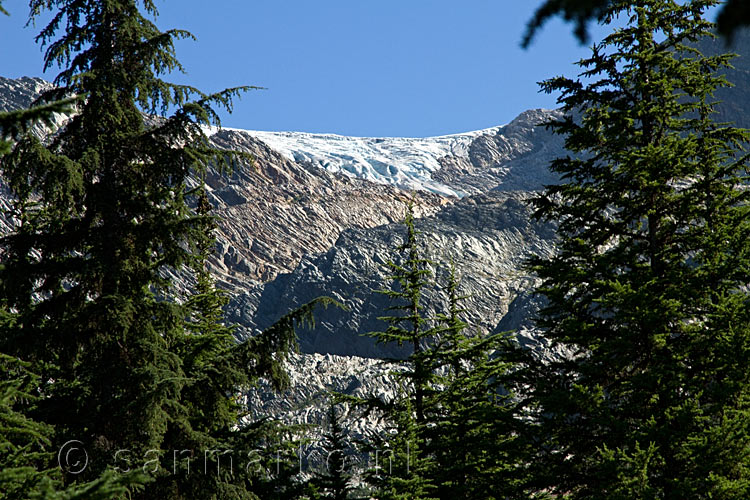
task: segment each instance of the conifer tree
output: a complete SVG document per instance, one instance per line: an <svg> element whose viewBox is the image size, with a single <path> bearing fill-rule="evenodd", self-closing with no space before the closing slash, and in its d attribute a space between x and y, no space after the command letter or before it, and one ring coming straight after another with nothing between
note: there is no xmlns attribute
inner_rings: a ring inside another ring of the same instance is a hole
<svg viewBox="0 0 750 500"><path fill-rule="evenodd" d="M459 282L452 262L444 291L448 298L447 313L438 314L437 318L441 323L440 338L431 349L432 364L438 376L431 417L425 432L427 451L433 462L429 475L436 487L434 495L440 499L465 498L469 499L514 498L521 491L525 472L525 463L530 457L515 396L509 391L513 365L508 354L516 351L507 335L501 334L484 336L467 332L468 325L459 316L464 312L460 303L467 297L458 295Z"/></svg>
<svg viewBox="0 0 750 500"><path fill-rule="evenodd" d="M161 75L181 68L174 54L173 39L191 36L179 30L162 32L146 17L158 14L153 0L31 0L31 19L49 10L53 17L37 38L47 47L44 66L64 68L55 80L57 88L44 97L48 102L68 97L77 100L76 112L64 128L47 143L28 135L15 141L12 151L0 159L0 171L13 196L13 207L5 216L13 219L16 230L3 238L0 271L0 352L9 359L19 359L33 377L33 386L17 385L10 376L9 395L21 390L36 397L21 409L23 418L49 433L46 450L57 450L66 440L80 440L88 455L88 467L76 475L65 475L62 482L77 491L95 484L113 468L124 478L139 478L123 471L144 471L146 487L130 486L129 498L272 498L286 494L287 486L235 465L220 467L218 454L207 459L204 452L232 453L230 460L258 447L279 446L283 430L264 422L244 428L238 425L243 412L235 396L264 376L281 388L289 381L283 368L284 355L295 346L294 324L311 320L312 308L328 299L316 300L289 314L266 331L238 345L221 318L222 300L205 270L204 261L213 244L212 224L200 179L208 165L221 169L247 158L213 149L200 126L219 122L213 106L231 107L231 99L244 89L231 89L212 95L161 80ZM184 298L172 287L167 271L192 270L197 278L197 291ZM27 113L27 118L59 109L56 104Z"/></svg>
<svg viewBox="0 0 750 500"><path fill-rule="evenodd" d="M354 489L352 485L352 474L348 471L347 456L349 449L349 441L342 425L341 418L336 411L336 404L332 402L329 406L327 414L327 430L323 435L323 452L326 459L322 471L316 472L312 482L315 487L317 494L314 498L337 500L345 500L349 498Z"/></svg>
<svg viewBox="0 0 750 500"><path fill-rule="evenodd" d="M541 433L536 459L536 489L571 498L748 498L750 494L750 323L747 287L750 270L750 214L746 184L748 159L742 148L750 138L747 132L712 121L714 89L728 85L716 72L730 61L728 54L707 58L689 46L701 37L710 36L711 25L701 15L717 1L639 0L610 2L604 14L607 22L621 15L630 21L594 46L590 57L580 62L586 81L558 77L542 83L544 91L561 93L559 101L570 115L552 127L566 136L566 147L573 154L551 163L563 180L535 200L538 216L558 222L559 253L551 259L534 259L533 268L544 281L538 291L550 301L537 320L546 337L568 350L570 356L547 363L532 363L528 381Z"/></svg>
<svg viewBox="0 0 750 500"><path fill-rule="evenodd" d="M33 420L28 415L28 410L39 397L33 393L39 382L39 376L30 369L30 364L0 352L0 446L0 499L32 498L47 499L110 499L127 492L127 486L138 482L135 476L118 476L108 473L88 483L66 488L63 484L59 463L55 463L52 441L55 430L47 424ZM71 98L9 112L0 112L0 157L11 151L13 144L36 124L42 124L52 129L55 114L68 114L77 98ZM0 313L0 323L10 322L13 328L14 316L3 309ZM0 13L6 13L0 4Z"/></svg>
<svg viewBox="0 0 750 500"><path fill-rule="evenodd" d="M506 390L512 365L505 355L514 351L505 335L468 335L467 325L461 318L463 296L458 294L459 282L452 264L444 291L448 299L447 309L430 321L423 311L420 300L423 289L430 285L427 265L430 261L422 257L416 236L411 204L405 218L406 242L397 249L405 254L405 264L388 264L399 287L386 293L397 303L390 309L404 312L400 315L385 316L390 325L386 332L375 333L379 341L413 342L418 337L421 343L406 360L406 370L395 375L403 384L394 402L384 403L377 399L368 401L371 407L383 412L390 432L371 447L381 451L387 450L387 463L384 454L377 470L371 471L367 480L377 488L377 498L509 498L522 490L529 443L521 435L522 425L514 396ZM418 380L424 387L421 400L417 398ZM416 406L421 401L421 418Z"/></svg>
<svg viewBox="0 0 750 500"><path fill-rule="evenodd" d="M424 315L421 302L423 290L428 284L427 280L431 275L428 265L432 262L421 256L417 241L418 232L414 226L413 201L408 202L404 222L406 229L405 242L397 249L405 254L404 262L400 264L390 261L386 264L393 274L388 278L398 285L397 289L384 290L380 292L390 297L395 304L387 309L395 313L378 318L389 323L388 328L383 332L374 332L369 335L376 337L378 342L396 342L399 346L407 343L413 348L409 360L409 369L405 374L413 390L413 406L417 422L421 424L425 422L426 397L429 397L431 382L435 376L429 363L428 342L434 339L437 330Z"/></svg>
<svg viewBox="0 0 750 500"><path fill-rule="evenodd" d="M396 249L403 254L403 263L388 261L387 265L392 274L390 278L394 283L394 289L382 290L395 304L388 309L392 314L378 318L389 322L386 331L369 333L380 342L393 342L410 345L413 349L405 363L406 369L395 374L399 381L399 392L394 400L384 404L376 397L364 402L384 414L390 433L376 441L373 447L387 456L376 470L371 471L368 480L377 490L377 498L400 499L433 498L428 494L435 488L428 476L431 462L425 451L423 432L431 410L431 401L436 375L431 365L430 348L438 330L435 324L425 317L421 301L424 288L429 284L428 279L431 274L428 266L431 262L422 256L417 241L418 232L414 226L413 201L408 201L404 222L406 230L404 243Z"/></svg>
<svg viewBox="0 0 750 500"><path fill-rule="evenodd" d="M127 493L129 485L137 483L137 477L114 474L110 471L86 484L64 487L62 475L51 445L54 431L49 425L29 419L26 409L37 398L32 392L38 383L38 377L28 369L28 364L0 353L0 371L3 375L0 381L0 500L12 500L24 498L71 500L107 500Z"/></svg>
<svg viewBox="0 0 750 500"><path fill-rule="evenodd" d="M467 335L466 331L468 324L461 319L460 315L466 311L461 306L461 302L468 297L458 295L459 284L454 262L450 261L448 280L444 290L448 298L448 308L447 313L438 314L437 319L441 323L440 336L440 346L436 351L440 353L440 358L437 363L448 367L448 377L457 378L467 369L464 363L468 360L471 341L471 337Z"/></svg>
<svg viewBox="0 0 750 500"><path fill-rule="evenodd" d="M434 463L425 449L424 426L417 422L413 405L413 394L408 386L402 383L398 388L396 399L380 409L384 414L387 426L386 435L375 437L367 444L372 466L365 475L366 482L374 488L373 496L380 500L427 500L437 498L433 495L435 488L431 475Z"/></svg>

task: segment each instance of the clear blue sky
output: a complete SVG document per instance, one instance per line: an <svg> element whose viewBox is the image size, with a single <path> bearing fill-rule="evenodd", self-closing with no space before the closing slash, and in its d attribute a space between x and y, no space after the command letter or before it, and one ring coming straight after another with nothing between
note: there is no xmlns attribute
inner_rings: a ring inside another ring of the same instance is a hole
<svg viewBox="0 0 750 500"><path fill-rule="evenodd" d="M208 2L195 0L157 0L161 14L156 23L161 29L178 28L190 30L198 40L178 42L178 55L188 75L175 75L171 80L192 84L207 92L243 84L262 86L268 90L250 92L236 105L234 114L223 119L224 126L263 130L288 130L364 136L430 136L474 130L506 123L526 108L555 107L555 98L538 92L537 81L559 74L573 75L576 69L570 64L589 52L575 41L569 25L551 20L527 51L518 46L526 23L540 0L229 0ZM39 76L52 80L57 71L42 72L42 53L33 40L39 27L24 28L27 18L26 1L12 0L4 2L11 17L0 16L0 75L8 77Z"/></svg>

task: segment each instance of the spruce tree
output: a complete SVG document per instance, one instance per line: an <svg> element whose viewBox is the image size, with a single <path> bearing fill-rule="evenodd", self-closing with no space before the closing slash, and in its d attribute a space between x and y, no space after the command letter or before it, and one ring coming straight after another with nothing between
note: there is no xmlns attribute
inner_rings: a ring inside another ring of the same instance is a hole
<svg viewBox="0 0 750 500"><path fill-rule="evenodd" d="M337 500L345 500L349 498L354 489L352 485L352 475L348 469L347 458L349 451L349 440L342 424L342 419L336 412L337 405L331 401L327 414L327 430L323 435L323 452L326 459L321 471L316 471L311 482L315 489L316 493L313 498Z"/></svg>
<svg viewBox="0 0 750 500"><path fill-rule="evenodd" d="M538 216L558 222L559 253L551 259L534 259L532 268L544 281L538 291L550 301L537 320L545 336L568 351L566 359L532 363L526 381L531 389L530 407L541 430L535 460L537 489L572 498L750 498L750 323L747 287L750 274L750 216L746 170L749 162L742 147L750 138L746 131L712 121L714 90L728 84L716 72L729 63L730 55L705 57L689 46L701 37L710 36L712 26L701 17L716 1L639 0L634 2L612 1L605 11L606 22L623 15L629 23L592 47L592 56L579 62L586 81L558 77L542 83L546 92L558 92L569 117L550 126L565 136L569 155L551 163L563 180L535 200Z"/></svg>
<svg viewBox="0 0 750 500"><path fill-rule="evenodd" d="M250 450L264 448L269 462L285 431L264 421L244 428L238 424L244 412L236 400L238 393L264 376L281 388L289 381L283 368L284 355L296 345L294 325L308 320L319 299L289 314L266 331L237 345L229 328L222 324L221 299L208 275L203 262L213 245L212 226L200 178L207 167L222 169L247 158L212 148L201 126L219 122L213 106L231 107L231 99L244 89L231 89L212 95L163 81L161 75L181 68L174 54L173 39L191 36L179 30L161 31L146 17L158 14L152 0L31 0L31 19L49 10L53 17L37 39L46 46L45 67L63 67L45 100L78 99L74 115L60 132L45 143L31 136L17 138L10 153L0 159L1 174L13 196L13 207L5 216L14 220L14 231L0 240L2 255L0 266L0 353L21 361L35 377L33 387L10 385L10 390L34 393L34 400L22 408L22 416L51 432L46 450L57 450L68 440L80 440L88 455L88 467L79 474L63 476L64 483L80 489L113 469L129 479L144 471L146 486L129 488L130 498L273 498L285 494L285 485L236 462ZM169 281L173 271L193 271L198 287L184 295ZM232 454L234 469L219 461L223 452Z"/></svg>
<svg viewBox="0 0 750 500"><path fill-rule="evenodd" d="M512 498L521 490L526 471L525 462L529 458L528 441L524 438L516 398L507 390L513 366L507 354L516 352L505 335L468 334L466 323L461 319L463 296L459 295L459 282L452 264L444 290L448 300L447 309L430 319L423 311L421 297L424 289L432 285L428 268L430 261L422 256L413 219L412 208L409 204L405 218L406 242L397 249L404 257L404 264L387 264L393 272L394 289L386 292L396 303L390 308L401 313L383 317L389 322L388 330L374 334L380 342L411 342L415 349L405 362L405 370L393 374L400 383L398 396L391 402L383 402L376 398L364 402L384 415L390 433L370 445L382 453L379 468L370 472L367 480L377 488L377 498ZM419 384L423 387L421 399L417 397ZM420 339L419 350L414 345L414 338Z"/></svg>
<svg viewBox="0 0 750 500"><path fill-rule="evenodd" d="M30 364L0 352L0 446L0 499L34 498L45 499L109 499L127 492L127 486L137 482L137 476L117 476L108 472L88 483L64 488L59 463L55 463L55 451L52 446L54 429L47 424L31 419L27 413L39 396L34 392L39 383L39 376L32 371ZM53 128L55 114L68 114L75 99L67 99L10 112L0 112L0 157L11 151L13 144L36 124L43 124ZM0 323L9 322L3 326L14 328L14 316L3 309L0 313Z"/></svg>
<svg viewBox="0 0 750 500"><path fill-rule="evenodd" d="M516 498L525 477L525 463L530 457L516 398L510 390L514 365L509 355L516 351L508 335L500 334L483 336L478 332L468 333L468 324L459 318L464 311L460 304L466 297L458 294L459 282L452 262L444 289L448 299L447 313L438 314L440 338L431 349L432 366L438 376L432 405L431 418L425 432L427 452L433 462L430 475L436 488L434 495L440 499L464 498L471 499Z"/></svg>
<svg viewBox="0 0 750 500"><path fill-rule="evenodd" d="M377 497L397 499L418 498L432 498L429 494L434 488L429 479L428 474L431 462L425 453L424 430L432 408L431 403L436 375L431 364L430 350L438 330L434 322L425 316L422 303L422 295L431 274L428 266L432 262L423 257L417 241L418 232L414 226L413 201L408 201L404 222L406 232L403 244L396 249L402 256L402 263L397 263L389 260L387 264L394 287L379 292L389 296L394 304L387 309L391 314L378 318L387 322L388 326L385 331L369 333L380 342L395 342L400 346L406 343L413 349L406 361L391 360L397 364L403 364L405 368L394 374L398 381L398 393L393 401L384 403L374 396L369 400L360 402L383 413L389 433L370 445L384 454L382 463L368 475L368 481L378 490Z"/></svg>
<svg viewBox="0 0 750 500"><path fill-rule="evenodd" d="M437 330L425 316L421 302L424 288L429 284L428 280L432 273L428 267L432 262L422 256L417 241L418 232L414 226L413 201L408 202L404 222L406 233L405 241L397 250L404 253L404 260L401 265L390 261L386 264L392 273L389 277L397 285L396 289L380 290L395 303L387 309L394 314L378 318L390 323L386 331L370 333L380 342L396 342L400 346L406 343L411 346L412 352L409 357L409 369L406 374L413 389L413 405L417 422L421 424L425 423L425 399L429 397L431 381L434 377L429 361L429 342L434 340Z"/></svg>

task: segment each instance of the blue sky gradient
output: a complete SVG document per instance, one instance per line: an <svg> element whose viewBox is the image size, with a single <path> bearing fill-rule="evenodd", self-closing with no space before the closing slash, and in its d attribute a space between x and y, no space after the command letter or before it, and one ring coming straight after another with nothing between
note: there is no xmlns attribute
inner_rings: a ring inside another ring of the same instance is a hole
<svg viewBox="0 0 750 500"><path fill-rule="evenodd" d="M540 2L509 0L320 0L226 0L206 3L195 0L156 0L161 13L156 22L160 29L179 28L191 31L198 40L177 43L178 55L188 74L172 76L171 80L211 91L244 84L262 86L267 90L251 92L236 103L234 115L223 117L224 126L260 130L321 132L360 136L432 136L476 130L506 123L527 108L555 107L555 97L539 93L536 82L560 74L573 76L577 69L571 64L589 52L575 41L569 26L557 20L549 22L527 51L518 47L527 21ZM4 2L11 17L0 16L0 75L8 77L39 76L52 80L58 71L42 72L42 52L32 39L42 26L24 28L28 16L24 1ZM594 37L605 32L595 27Z"/></svg>

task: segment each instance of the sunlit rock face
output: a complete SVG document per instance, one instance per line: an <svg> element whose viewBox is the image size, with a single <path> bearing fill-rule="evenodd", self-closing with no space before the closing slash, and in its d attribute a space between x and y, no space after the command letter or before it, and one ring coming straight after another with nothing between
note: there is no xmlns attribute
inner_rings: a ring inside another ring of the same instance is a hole
<svg viewBox="0 0 750 500"><path fill-rule="evenodd" d="M16 109L29 107L37 97L45 91L53 88L52 84L40 78L24 77L16 79L11 79L0 76L0 111L10 111Z"/></svg>
<svg viewBox="0 0 750 500"><path fill-rule="evenodd" d="M331 295L348 306L348 311L330 309L320 313L316 329L300 331L300 346L304 352L372 357L398 357L407 355L409 351L390 344L377 344L363 333L385 329L386 325L376 317L384 315L390 299L377 291L390 287L386 262L398 258L394 250L403 243L405 230L401 224L395 223L369 229L354 228L344 231L330 249L322 253L305 256L293 271L234 297L228 308L230 319L254 329L263 329L289 310L320 295ZM469 196L417 221L416 225L425 255L431 259L435 285L425 291L423 301L427 315L444 310L446 298L439 288L445 285L450 262L454 262L461 281L461 295L467 295L465 320L485 331L492 331L508 312L508 307L519 294L529 289L533 280L523 269L523 263L530 255L549 254L553 251L554 233L550 225L533 222L527 201L528 193L492 191L485 194Z"/></svg>
<svg viewBox="0 0 750 500"><path fill-rule="evenodd" d="M414 199L421 247L433 262L434 286L424 292L425 313L439 311L446 303L439 287L445 284L447 264L453 260L461 280L461 294L467 295L465 320L484 333L514 330L520 343L548 357L558 354L537 334L532 319L541 301L530 293L535 281L523 268L530 255L548 255L554 252L554 226L534 221L526 200L558 178L548 170L549 161L565 153L562 139L541 125L562 115L560 111L529 110L507 124L483 130L433 138L364 138L322 134L207 129L216 147L249 152L256 160L229 173L209 172L210 195L219 222L216 250L210 264L219 286L229 291L228 319L239 325L238 336L249 336L275 322L283 313L320 295L330 295L348 306L348 311L333 309L319 311L315 328L299 331L301 353L289 360L292 388L275 398L267 387L246 396L257 414L283 416L296 422L321 422L327 392L332 390L359 395L372 393L391 398L394 387L383 374L391 368L381 365L380 358L402 358L410 354L406 347L378 344L364 334L386 327L377 317L383 315L390 302L376 291L391 287L385 263L399 258L394 249L404 240L402 221L407 200ZM741 32L731 50L743 54L726 75L738 88L718 92L720 119L750 127L750 34ZM51 84L38 79L24 78L16 80L0 78L0 111L27 106ZM705 54L723 50L723 40L699 44ZM187 288L186 275L173 273L178 288ZM357 423L358 434L378 425L370 421ZM7 206L8 192L0 192L0 205Z"/></svg>

